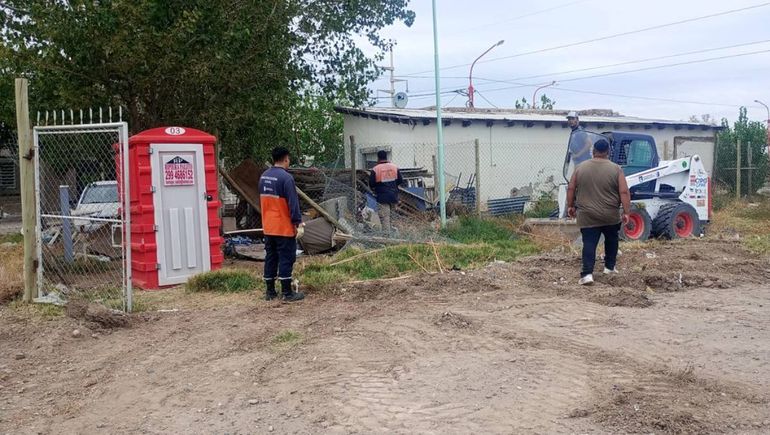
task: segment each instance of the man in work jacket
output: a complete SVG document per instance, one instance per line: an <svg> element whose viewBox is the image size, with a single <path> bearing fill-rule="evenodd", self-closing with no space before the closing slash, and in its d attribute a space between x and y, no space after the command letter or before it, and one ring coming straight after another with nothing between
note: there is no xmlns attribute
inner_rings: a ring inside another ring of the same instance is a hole
<svg viewBox="0 0 770 435"><path fill-rule="evenodd" d="M387 160L387 152L383 150L377 152L378 162L370 173L370 184L375 195L378 205L378 212L381 222L383 230L388 233L392 232L391 221L391 215L392 207L399 202L399 185L403 184L403 179L397 166Z"/></svg>
<svg viewBox="0 0 770 435"><path fill-rule="evenodd" d="M281 282L282 296L283 300L288 302L302 300L305 294L299 292L295 292L292 287L292 276L293 268L296 258L296 239L301 238L304 232L299 203L294 180L287 170L290 163L289 150L283 147L275 147L272 152L273 166L263 173L259 182L260 204L262 216L266 255L264 267L264 278L266 285L265 300L275 299L278 295L276 291L276 279Z"/></svg>

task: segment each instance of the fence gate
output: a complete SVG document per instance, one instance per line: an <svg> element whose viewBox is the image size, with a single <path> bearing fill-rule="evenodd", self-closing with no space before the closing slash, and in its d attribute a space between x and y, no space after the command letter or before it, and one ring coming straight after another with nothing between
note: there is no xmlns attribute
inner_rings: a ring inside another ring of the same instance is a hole
<svg viewBox="0 0 770 435"><path fill-rule="evenodd" d="M79 298L102 304L108 308L129 312L132 308L132 292L130 270L130 235L126 230L130 228L130 205L128 155L128 128L125 122L112 123L34 127L38 235L37 255L39 295L68 300Z"/></svg>

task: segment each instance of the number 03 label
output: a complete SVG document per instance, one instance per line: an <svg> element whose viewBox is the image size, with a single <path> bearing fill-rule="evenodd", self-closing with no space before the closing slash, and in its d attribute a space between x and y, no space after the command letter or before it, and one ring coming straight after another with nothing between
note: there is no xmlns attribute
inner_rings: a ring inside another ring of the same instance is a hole
<svg viewBox="0 0 770 435"><path fill-rule="evenodd" d="M180 127L169 127L165 129L165 133L172 136L177 136L185 134L186 130L184 128Z"/></svg>

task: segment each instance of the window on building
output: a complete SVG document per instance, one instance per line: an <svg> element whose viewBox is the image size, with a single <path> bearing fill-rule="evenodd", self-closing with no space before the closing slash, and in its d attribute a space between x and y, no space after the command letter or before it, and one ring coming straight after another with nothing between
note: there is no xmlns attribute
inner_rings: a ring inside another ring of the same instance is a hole
<svg viewBox="0 0 770 435"><path fill-rule="evenodd" d="M0 159L0 190L14 190L17 188L16 181L16 166L12 159Z"/></svg>

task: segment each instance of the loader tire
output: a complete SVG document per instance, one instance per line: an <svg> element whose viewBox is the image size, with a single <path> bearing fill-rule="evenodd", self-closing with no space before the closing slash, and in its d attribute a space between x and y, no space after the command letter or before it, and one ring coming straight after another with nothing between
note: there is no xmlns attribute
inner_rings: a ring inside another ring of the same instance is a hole
<svg viewBox="0 0 770 435"><path fill-rule="evenodd" d="M696 211L691 205L681 202L678 202L670 204L664 205L660 210L653 222L653 236L668 239L673 239L686 238L694 236L699 236L701 232L701 225Z"/></svg>
<svg viewBox="0 0 770 435"><path fill-rule="evenodd" d="M628 241L643 241L648 239L652 232L652 220L647 211L634 205L633 204L629 214L629 222L621 227L620 234L620 239Z"/></svg>

